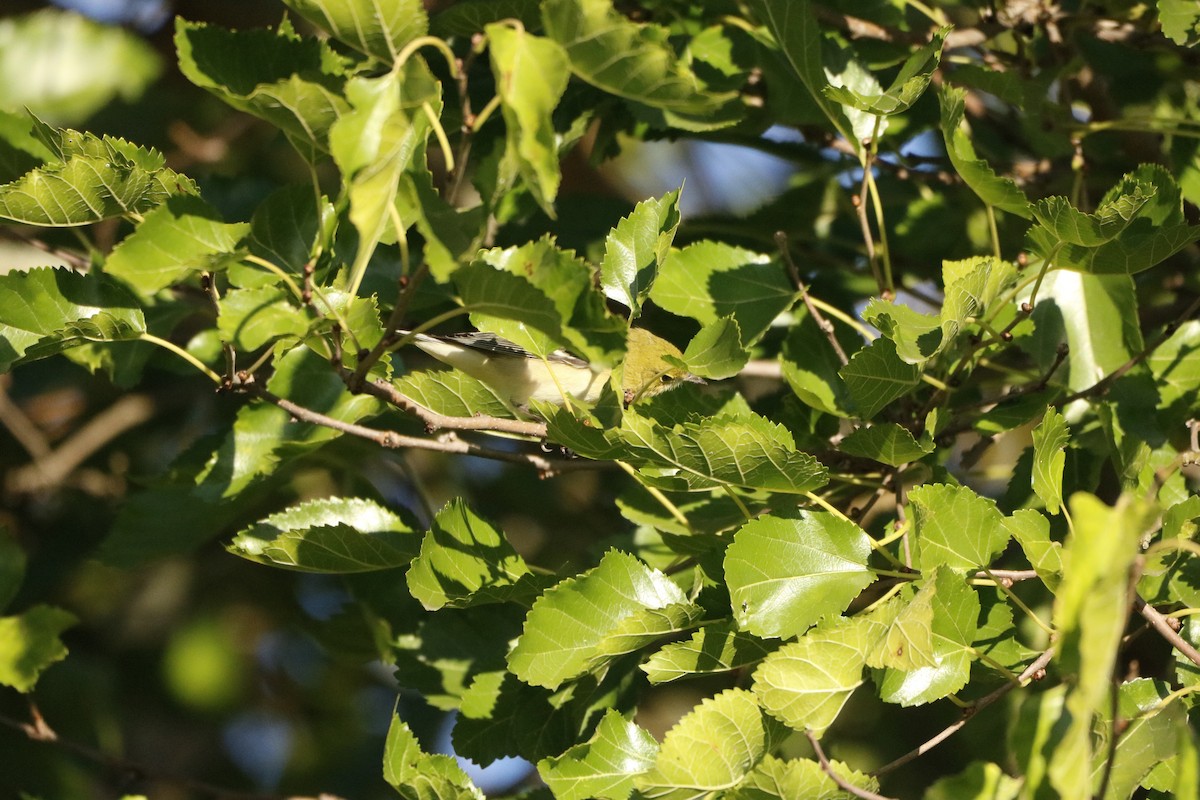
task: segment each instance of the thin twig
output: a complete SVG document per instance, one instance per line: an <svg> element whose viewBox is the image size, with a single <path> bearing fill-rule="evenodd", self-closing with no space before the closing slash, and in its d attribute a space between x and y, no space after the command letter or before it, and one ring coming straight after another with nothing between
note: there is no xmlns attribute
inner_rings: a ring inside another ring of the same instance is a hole
<svg viewBox="0 0 1200 800"><path fill-rule="evenodd" d="M964 710L962 717L916 748L887 764L873 771L873 775L878 776L891 772L928 752L962 728L972 717L1001 698L1013 689L1023 685L1030 680L1040 679L1045 669L1053 658L1053 647L1045 651L1022 672L1015 681L1004 684L973 703Z"/></svg>
<svg viewBox="0 0 1200 800"><path fill-rule="evenodd" d="M544 439L548 433L545 423L488 416L482 414L469 417L454 417L438 413L423 407L399 391L388 381L377 379L363 384L360 390L420 418L426 425L426 429L431 433L440 430L490 431L527 436L538 439ZM343 377L348 379L349 372L343 369Z"/></svg>
<svg viewBox="0 0 1200 800"><path fill-rule="evenodd" d="M608 468L608 462L579 459L550 459L539 455L494 449L463 440L451 432L434 439L428 439L410 436L387 430L376 429L337 419L301 406L259 387L251 381L238 386L238 390L274 404L298 420L328 428L371 441L380 446L391 449L409 448L472 456L531 466L544 475L550 475L565 471L599 469Z"/></svg>
<svg viewBox="0 0 1200 800"><path fill-rule="evenodd" d="M1200 667L1200 652L1183 638L1170 624L1167 618L1148 603L1138 593L1134 600L1134 609L1154 627L1156 631L1174 647L1196 665Z"/></svg>
<svg viewBox="0 0 1200 800"><path fill-rule="evenodd" d="M892 799L850 783L843 778L833 769L817 739L811 731L806 729L805 734L816 755L823 770L842 790L865 800L892 800Z"/></svg>
<svg viewBox="0 0 1200 800"><path fill-rule="evenodd" d="M791 256L786 233L779 231L775 235L775 242L782 255L784 262L788 269L789 274L797 290L801 295L807 309L819 328L829 341L835 353L843 366L847 365L849 360L836 336L835 328L829 320L820 313L811 300L808 290L802 279L798 268Z"/></svg>

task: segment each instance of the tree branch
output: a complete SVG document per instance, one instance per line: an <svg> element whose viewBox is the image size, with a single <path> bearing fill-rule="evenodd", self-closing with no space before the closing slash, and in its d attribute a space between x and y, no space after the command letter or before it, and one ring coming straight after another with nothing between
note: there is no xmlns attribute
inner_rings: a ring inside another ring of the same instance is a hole
<svg viewBox="0 0 1200 800"><path fill-rule="evenodd" d="M817 739L811 731L806 729L805 734L816 755L823 770L841 789L855 796L868 800L893 800L880 794L855 786L844 779L833 769Z"/></svg>
<svg viewBox="0 0 1200 800"><path fill-rule="evenodd" d="M1041 679L1045 669L1053 658L1053 648L1049 648L1030 664L1025 669L1014 681L1003 685L976 701L965 709L961 718L913 750L875 770L872 774L878 776L890 772L928 752L962 728L972 717L1001 698L1014 688L1025 685L1028 681Z"/></svg>
<svg viewBox="0 0 1200 800"><path fill-rule="evenodd" d="M1149 604L1139 595L1135 595L1134 608L1142 617L1146 619L1155 630L1175 648L1195 664L1200 667L1200 652L1183 638L1170 624L1168 618Z"/></svg>
<svg viewBox="0 0 1200 800"><path fill-rule="evenodd" d="M514 452L490 448L460 439L451 432L434 439L419 438L387 430L382 430L340 420L304 407L257 386L252 381L238 385L237 390L274 404L298 420L328 428L371 441L380 446L391 449L409 448L472 456L532 466L545 476L567 471L607 468L607 462L578 459L552 459L535 454Z"/></svg>

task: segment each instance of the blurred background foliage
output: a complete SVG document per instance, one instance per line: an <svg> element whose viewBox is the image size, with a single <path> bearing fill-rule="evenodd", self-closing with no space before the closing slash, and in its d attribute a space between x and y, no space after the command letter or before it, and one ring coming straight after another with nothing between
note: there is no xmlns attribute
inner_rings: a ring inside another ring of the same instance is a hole
<svg viewBox="0 0 1200 800"><path fill-rule="evenodd" d="M346 584L365 597L402 577L386 573L342 580L260 568L208 542L191 553L124 569L94 559L132 483L160 474L171 461L230 420L241 400L211 393L164 358L145 376L135 395L65 359L47 359L2 378L0 452L4 483L3 519L29 557L27 575L13 608L48 602L70 609L81 622L63 636L71 656L45 673L35 695L39 709L64 738L128 760L128 774L0 725L0 794L56 798L110 797L126 783L160 800L204 794L181 777L277 797L314 789L363 799L393 796L380 775L379 756L397 690L390 668L372 660L371 629L349 607ZM0 11L0 107L16 112L26 107L54 124L119 136L163 151L169 166L192 176L227 220L244 219L267 194L306 175L301 159L276 130L232 109L179 75L171 39L171 15L241 29L276 25L285 10L276 0L65 0L57 5L7 0ZM861 178L854 159L797 136L793 130L750 123L697 140L636 142L622 135L636 123L614 118L590 142L593 154L618 156L599 168L578 152L567 161L556 229L562 246L586 248L638 200L686 183L679 246L706 236L771 250L774 231L784 229L808 256L816 294L832 302L874 293L850 196ZM361 494L357 481L370 480L377 494L428 518L414 483L434 509L458 495L503 530L526 560L554 567L589 564L609 544L633 536L613 502L624 482L598 472L572 472L535 483L526 468L427 453L383 454L361 442L341 439L278 481L263 513L300 498ZM1033 52L1021 54L1052 82L1069 71L1079 96L1026 102L1023 115L999 114L975 129L976 147L1024 171L1029 197L1071 193L1076 172L1047 166L1074 158L1093 169L1083 186L1109 186L1140 161L1163 160L1162 139L1142 130L1074 138L1061 117L1153 115L1164 106L1194 114L1200 90L1179 76L1196 69L1194 52L1113 43L1082 35L1074 41L1077 64L1055 64L1061 53L1027 30ZM918 297L942 262L991 250L985 211L940 174L936 100L929 98L895 121L879 171L894 268ZM938 707L906 710L900 725L897 709L857 696L835 731L837 757L861 764L883 763L950 722L954 712ZM39 475L26 468L31 453L75 433L105 410L126 431L63 475ZM970 759L1000 758L1004 718L996 713L977 720L938 751L939 770L953 773ZM703 681L655 689L637 721L658 735L711 690ZM400 694L401 711L432 750L445 745L445 717L413 692ZM1200 198L1194 138L1167 142L1187 200ZM11 268L56 262L54 255L0 238L0 262ZM1160 271L1138 288L1151 296L1198 284L1197 274ZM687 27L690 2L643 2L661 20ZM27 720L28 705L18 693L0 688L0 716ZM1022 221L1002 216L999 229L1005 254L1021 248ZM864 43L859 53L876 67L891 67L902 50ZM504 774L480 781L495 792L523 779L521 767L502 763ZM917 764L890 784L897 793L929 783ZM534 215L524 228L504 231L515 242L534 237L550 223ZM904 4L869 2L864 8L904 24ZM989 3L943 4L970 22ZM745 386L770 401L778 383ZM179 508L139 509L125 513L175 515ZM58 230L45 240L70 242L71 232ZM980 70L979 85L1003 95Z"/></svg>

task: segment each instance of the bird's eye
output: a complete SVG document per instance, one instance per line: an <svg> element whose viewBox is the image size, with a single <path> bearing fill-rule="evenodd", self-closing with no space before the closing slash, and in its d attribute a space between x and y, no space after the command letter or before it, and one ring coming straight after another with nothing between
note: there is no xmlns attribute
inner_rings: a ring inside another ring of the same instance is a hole
<svg viewBox="0 0 1200 800"><path fill-rule="evenodd" d="M671 375L665 374L660 377L661 383L666 384L670 383L675 379Z"/></svg>

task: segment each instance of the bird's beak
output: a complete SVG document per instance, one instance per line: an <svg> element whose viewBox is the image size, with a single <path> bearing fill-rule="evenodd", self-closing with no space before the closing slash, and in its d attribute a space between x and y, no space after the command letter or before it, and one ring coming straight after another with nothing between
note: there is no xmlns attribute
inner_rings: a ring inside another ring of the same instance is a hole
<svg viewBox="0 0 1200 800"><path fill-rule="evenodd" d="M684 373L683 381L701 385L707 385L707 381L700 377L690 373Z"/></svg>

